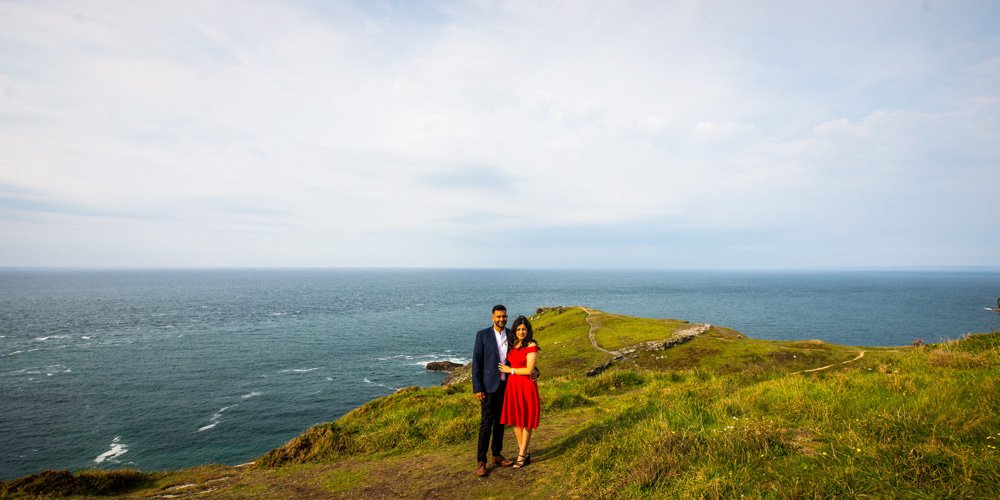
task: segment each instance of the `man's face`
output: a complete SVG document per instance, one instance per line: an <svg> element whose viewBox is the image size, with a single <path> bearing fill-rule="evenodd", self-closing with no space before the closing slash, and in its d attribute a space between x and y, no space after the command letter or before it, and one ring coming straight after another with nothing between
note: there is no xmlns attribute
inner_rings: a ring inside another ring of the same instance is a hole
<svg viewBox="0 0 1000 500"><path fill-rule="evenodd" d="M492 318L495 329L502 332L507 323L508 315L506 311L498 310L493 312Z"/></svg>

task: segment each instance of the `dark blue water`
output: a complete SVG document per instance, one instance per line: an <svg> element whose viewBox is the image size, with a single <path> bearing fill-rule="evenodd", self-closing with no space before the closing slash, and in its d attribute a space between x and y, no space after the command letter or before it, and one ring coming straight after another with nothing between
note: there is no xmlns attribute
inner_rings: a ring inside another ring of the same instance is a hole
<svg viewBox="0 0 1000 500"><path fill-rule="evenodd" d="M648 317L670 317L733 327L753 337L772 339L815 339L854 345L901 345L918 338L932 341L1000 328L1000 316L986 310L1000 294L1000 272L752 272L397 270L42 271L0 270L0 478L7 479L48 468L110 468L128 466L149 470L180 467L212 462L234 464L250 461L316 423L334 419L360 404L406 385L437 385L442 375L425 372L428 360L469 360L473 331L487 326L491 305L504 302L512 314L530 314L543 305L585 305L611 312Z"/></svg>

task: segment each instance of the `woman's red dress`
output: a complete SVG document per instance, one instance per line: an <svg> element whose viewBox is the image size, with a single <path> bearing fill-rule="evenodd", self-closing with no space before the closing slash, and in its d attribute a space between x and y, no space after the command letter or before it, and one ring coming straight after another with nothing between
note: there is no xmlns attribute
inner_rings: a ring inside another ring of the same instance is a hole
<svg viewBox="0 0 1000 500"><path fill-rule="evenodd" d="M540 400L536 382L531 380L529 375L516 374L508 374L508 377L501 416L500 423L516 427L537 428L540 420ZM507 358L512 368L527 368L527 354L537 352L537 345L518 349L510 349Z"/></svg>

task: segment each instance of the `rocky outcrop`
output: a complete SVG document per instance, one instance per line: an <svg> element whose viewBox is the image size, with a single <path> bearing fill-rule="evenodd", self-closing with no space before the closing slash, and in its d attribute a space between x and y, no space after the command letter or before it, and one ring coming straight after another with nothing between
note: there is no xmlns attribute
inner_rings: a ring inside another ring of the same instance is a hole
<svg viewBox="0 0 1000 500"><path fill-rule="evenodd" d="M463 365L449 361L433 361L435 362L430 362L426 365L426 369L432 371L450 371L454 369L462 367Z"/></svg>
<svg viewBox="0 0 1000 500"><path fill-rule="evenodd" d="M442 382L441 386L449 386L471 381L471 363L464 365L462 365L449 371Z"/></svg>
<svg viewBox="0 0 1000 500"><path fill-rule="evenodd" d="M619 351L614 351L615 356L606 362L586 372L585 376L592 377L601 374L606 370L615 362L623 360L625 357L639 351L653 351L667 349L685 343L706 332L711 328L711 324L699 324L690 328L675 332L670 338L663 340L648 341Z"/></svg>

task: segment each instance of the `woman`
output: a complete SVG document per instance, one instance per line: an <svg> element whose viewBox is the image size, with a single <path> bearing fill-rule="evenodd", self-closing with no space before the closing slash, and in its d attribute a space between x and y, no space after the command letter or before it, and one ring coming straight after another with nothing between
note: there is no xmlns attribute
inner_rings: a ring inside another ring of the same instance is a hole
<svg viewBox="0 0 1000 500"><path fill-rule="evenodd" d="M520 315L514 322L511 329L516 338L507 354L508 365L500 363L499 368L502 373L509 374L500 421L503 424L514 427L519 450L518 458L513 467L520 468L531 463L528 447L533 428L537 428L540 418L540 400L536 382L530 379L530 375L534 369L539 348L533 337L533 331L530 323L526 317Z"/></svg>

